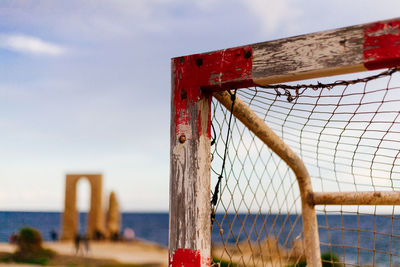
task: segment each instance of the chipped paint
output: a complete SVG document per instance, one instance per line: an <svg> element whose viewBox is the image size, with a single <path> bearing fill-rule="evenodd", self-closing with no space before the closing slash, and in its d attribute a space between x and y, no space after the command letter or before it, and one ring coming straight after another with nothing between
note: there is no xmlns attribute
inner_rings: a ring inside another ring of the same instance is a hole
<svg viewBox="0 0 400 267"><path fill-rule="evenodd" d="M173 108L173 112L176 134L183 134L188 138L192 138L194 133L193 130L200 136L204 129L209 138L211 134L210 123L210 116L207 123L201 121L200 112L193 109L195 103L206 98L212 99L204 91L211 92L211 91L237 88L254 85L251 78L252 72L252 55L253 51L251 46L240 47L202 54L196 54L172 59ZM194 127L189 123L196 120L192 116L199 116L198 125Z"/></svg>
<svg viewBox="0 0 400 267"><path fill-rule="evenodd" d="M210 159L211 115L211 93L203 92L200 85L201 59L198 55L172 59L172 92L171 137L170 194L170 221L169 226L170 237L169 241L170 261L170 266L197 266L210 267L211 244L210 197ZM185 143L179 142L179 137L185 135Z"/></svg>
<svg viewBox="0 0 400 267"><path fill-rule="evenodd" d="M380 23L382 22L375 23L370 26L365 28L364 33L364 65L367 69L371 70L383 68L387 68L400 66L400 20L396 20L388 22Z"/></svg>
<svg viewBox="0 0 400 267"><path fill-rule="evenodd" d="M173 86L172 91L172 114L174 118L171 127L175 127L175 132L178 136L184 134L187 139L191 139L193 135L193 128L189 121L193 121L192 117L194 104L205 97L198 85L198 79L192 76L193 69L196 68L193 56L186 57L176 58L172 60L172 82ZM197 131L200 136L201 132ZM197 121L197 118L193 119Z"/></svg>
<svg viewBox="0 0 400 267"><path fill-rule="evenodd" d="M188 141L183 144L179 143L172 147L171 156L171 178L170 188L171 192L170 197L170 240L169 244L170 252L180 248L190 249L200 251L202 258L201 266L205 267L210 266L206 259L210 256L211 248L211 244L210 197L210 139L204 135L197 140L192 140Z"/></svg>
<svg viewBox="0 0 400 267"><path fill-rule="evenodd" d="M177 249L170 253L169 254L169 267L200 267L201 265L201 258L200 251L196 250L184 249Z"/></svg>
<svg viewBox="0 0 400 267"><path fill-rule="evenodd" d="M251 77L252 75L252 57L253 51L251 46L243 46L204 54L200 55L203 59L203 65L199 68L201 69L200 76L200 82L202 87L211 91L217 90L222 88L225 89L241 88L254 85Z"/></svg>

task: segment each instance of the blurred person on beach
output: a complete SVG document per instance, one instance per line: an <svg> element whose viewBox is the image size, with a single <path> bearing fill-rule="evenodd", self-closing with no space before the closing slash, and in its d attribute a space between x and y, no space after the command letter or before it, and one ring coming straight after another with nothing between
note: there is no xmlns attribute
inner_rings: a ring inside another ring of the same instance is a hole
<svg viewBox="0 0 400 267"><path fill-rule="evenodd" d="M18 236L13 232L9 237L9 243L12 244L16 244Z"/></svg>
<svg viewBox="0 0 400 267"><path fill-rule="evenodd" d="M111 241L116 242L120 240L121 240L120 234L117 232L113 233L111 235Z"/></svg>
<svg viewBox="0 0 400 267"><path fill-rule="evenodd" d="M79 250L80 250L81 236L78 232L75 236L74 241L76 254L78 254Z"/></svg>
<svg viewBox="0 0 400 267"><path fill-rule="evenodd" d="M86 255L88 254L90 249L89 246L89 236L86 234L85 234L82 239L83 239L84 246Z"/></svg>
<svg viewBox="0 0 400 267"><path fill-rule="evenodd" d="M104 240L105 238L104 234L100 231L99 230L95 230L94 235L94 240Z"/></svg>
<svg viewBox="0 0 400 267"><path fill-rule="evenodd" d="M135 238L135 233L133 229L128 227L124 229L123 235L123 239L126 241L133 241Z"/></svg>
<svg viewBox="0 0 400 267"><path fill-rule="evenodd" d="M52 241L57 241L58 239L58 234L56 230L54 229L53 228L50 232L50 236Z"/></svg>

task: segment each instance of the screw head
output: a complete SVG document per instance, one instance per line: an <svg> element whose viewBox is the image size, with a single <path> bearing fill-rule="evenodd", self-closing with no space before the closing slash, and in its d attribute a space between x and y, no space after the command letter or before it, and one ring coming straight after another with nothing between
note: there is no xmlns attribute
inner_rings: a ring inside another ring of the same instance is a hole
<svg viewBox="0 0 400 267"><path fill-rule="evenodd" d="M199 68L203 63L203 59L201 58L197 58L196 60L196 64Z"/></svg>
<svg viewBox="0 0 400 267"><path fill-rule="evenodd" d="M187 97L187 93L184 87L183 89L182 87L180 95L181 96L181 100L185 100Z"/></svg>
<svg viewBox="0 0 400 267"><path fill-rule="evenodd" d="M183 133L179 138L179 142L182 144L185 143L186 139L186 137Z"/></svg>

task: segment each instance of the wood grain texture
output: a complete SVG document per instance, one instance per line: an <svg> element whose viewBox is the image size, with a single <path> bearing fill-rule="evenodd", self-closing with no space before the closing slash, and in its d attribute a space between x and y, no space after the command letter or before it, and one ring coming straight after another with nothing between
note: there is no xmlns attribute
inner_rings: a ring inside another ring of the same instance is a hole
<svg viewBox="0 0 400 267"><path fill-rule="evenodd" d="M363 55L364 25L351 27L311 34L304 35L267 42L253 45L253 81L258 84L263 84L285 82L330 75L366 70L363 65L364 59Z"/></svg>
<svg viewBox="0 0 400 267"><path fill-rule="evenodd" d="M177 266L183 261L191 262L190 255L194 256L193 261L199 262L200 266L210 266L211 240L211 216L210 193L210 132L211 96L201 92L198 80L194 77L200 77L195 73L199 70L194 58L185 58L172 60L172 88L170 160L170 203L169 226L169 261L171 266Z"/></svg>
<svg viewBox="0 0 400 267"><path fill-rule="evenodd" d="M400 18L342 28L281 39L205 53L182 57L192 59L197 62L199 71L194 72L199 76L199 86L210 92L215 92L229 89L294 81L370 70L400 66Z"/></svg>
<svg viewBox="0 0 400 267"><path fill-rule="evenodd" d="M396 18L389 20L359 25L321 32L309 34L256 44L252 45L253 51L253 60L252 79L255 84L263 85L336 75L356 72L375 69L388 68L400 66L400 19Z"/></svg>

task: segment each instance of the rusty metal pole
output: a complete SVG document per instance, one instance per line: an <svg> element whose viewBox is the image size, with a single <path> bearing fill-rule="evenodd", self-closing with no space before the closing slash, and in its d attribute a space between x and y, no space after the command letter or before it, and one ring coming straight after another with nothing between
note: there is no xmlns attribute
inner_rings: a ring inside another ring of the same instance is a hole
<svg viewBox="0 0 400 267"><path fill-rule="evenodd" d="M314 205L400 205L400 191L365 191L363 192L314 192L312 202L313 200Z"/></svg>

